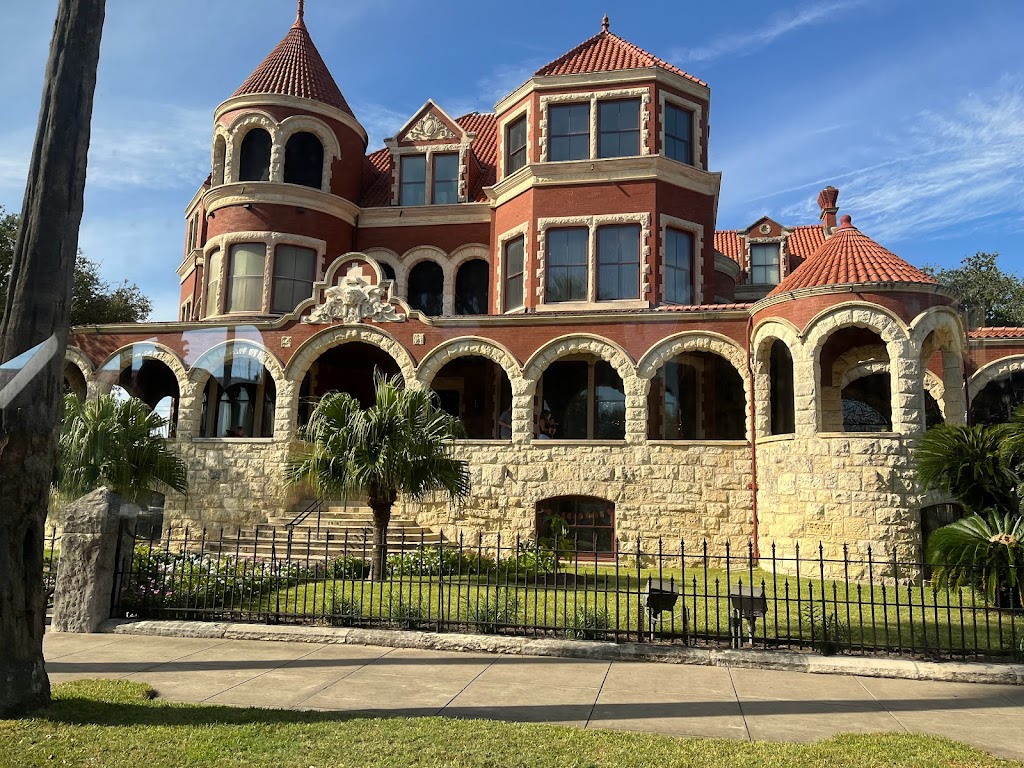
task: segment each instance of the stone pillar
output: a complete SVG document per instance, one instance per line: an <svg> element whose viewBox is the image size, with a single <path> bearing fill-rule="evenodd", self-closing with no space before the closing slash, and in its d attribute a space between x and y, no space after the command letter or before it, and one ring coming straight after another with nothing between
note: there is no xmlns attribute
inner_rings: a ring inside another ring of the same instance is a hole
<svg viewBox="0 0 1024 768"><path fill-rule="evenodd" d="M86 633L96 632L101 622L111 618L111 604L119 558L127 564L132 556L132 535L139 509L105 488L100 488L72 502L66 510L63 536L60 541L61 555L58 566L51 631Z"/></svg>
<svg viewBox="0 0 1024 768"><path fill-rule="evenodd" d="M894 432L909 435L915 435L923 432L923 372L917 351L909 341L900 340L887 345L890 358L892 397L892 427Z"/></svg>
<svg viewBox="0 0 1024 768"><path fill-rule="evenodd" d="M521 378L511 380L512 392L512 443L527 443L532 439L535 425L534 412L534 397L537 386Z"/></svg>
<svg viewBox="0 0 1024 768"><path fill-rule="evenodd" d="M625 409L626 422L625 427L625 439L628 444L635 445L643 444L647 440L648 420L648 396L652 380L634 375L624 379Z"/></svg>

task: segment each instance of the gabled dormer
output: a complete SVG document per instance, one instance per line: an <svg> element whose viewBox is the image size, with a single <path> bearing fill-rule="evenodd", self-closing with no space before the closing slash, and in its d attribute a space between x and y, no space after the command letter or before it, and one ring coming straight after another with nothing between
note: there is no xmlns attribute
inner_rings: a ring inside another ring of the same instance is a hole
<svg viewBox="0 0 1024 768"><path fill-rule="evenodd" d="M432 100L428 100L394 136L384 141L393 159L391 204L403 206L450 205L467 202L469 193L481 171L473 154L472 147L476 134L468 131Z"/></svg>
<svg viewBox="0 0 1024 768"><path fill-rule="evenodd" d="M755 300L762 297L782 280L788 273L788 252L787 245L791 230L768 216L762 216L747 228L739 232L740 247L739 260L741 271L741 279L736 291L737 300Z"/></svg>

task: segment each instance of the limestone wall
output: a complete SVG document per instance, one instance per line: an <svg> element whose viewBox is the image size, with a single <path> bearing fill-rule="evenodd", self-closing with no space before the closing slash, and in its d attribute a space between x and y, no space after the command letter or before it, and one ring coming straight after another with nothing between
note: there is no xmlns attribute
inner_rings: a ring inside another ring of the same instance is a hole
<svg viewBox="0 0 1024 768"><path fill-rule="evenodd" d="M901 562L920 558L920 527L918 519L918 502L907 437L875 434L862 437L852 434L837 433L812 436L785 436L763 439L758 445L758 499L759 539L762 558L770 557L773 542L780 557L793 558L798 543L801 557L818 558L819 544L823 546L825 558L842 559L844 543L851 559L866 559L869 546L887 576L892 572L891 560L894 547ZM850 578L865 578L867 567L851 567ZM837 564L825 569L834 576L842 576L842 567ZM791 563L778 562L779 570L794 571ZM917 574L908 570L906 576L911 579ZM768 568L771 562L763 559L761 564Z"/></svg>

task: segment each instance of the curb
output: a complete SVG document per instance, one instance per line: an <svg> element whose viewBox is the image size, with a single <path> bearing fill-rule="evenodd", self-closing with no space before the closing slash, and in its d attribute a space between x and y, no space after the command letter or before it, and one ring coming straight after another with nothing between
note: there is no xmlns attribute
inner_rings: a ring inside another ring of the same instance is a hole
<svg viewBox="0 0 1024 768"><path fill-rule="evenodd" d="M219 622L137 620L108 620L100 626L99 632L116 634L235 640L254 640L363 645L430 650L497 653L510 655L622 661L635 661L803 672L813 674L835 674L898 679L1014 685L1024 685L1024 665L971 662L939 662L898 659L833 656L827 657L792 652L759 650L706 649L626 643L618 643L411 631L298 626L274 626Z"/></svg>

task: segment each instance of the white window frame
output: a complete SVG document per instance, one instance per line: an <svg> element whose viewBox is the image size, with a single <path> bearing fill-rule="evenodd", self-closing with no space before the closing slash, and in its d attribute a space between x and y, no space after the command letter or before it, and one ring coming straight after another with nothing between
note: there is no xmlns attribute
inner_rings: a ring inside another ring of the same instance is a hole
<svg viewBox="0 0 1024 768"><path fill-rule="evenodd" d="M541 121L538 142L541 152L541 162L549 162L549 106L555 104L590 103L590 154L588 160L606 160L619 158L599 158L598 153L599 136L598 131L598 102L606 100L623 100L640 98L640 156L651 155L651 149L649 145L651 113L650 109L651 95L651 87L634 88L566 94L550 94L540 96ZM581 162L579 161L559 161L563 162Z"/></svg>
<svg viewBox="0 0 1024 768"><path fill-rule="evenodd" d="M495 295L495 309L498 314L519 314L524 312L527 305L529 277L530 253L530 230L529 223L527 222L498 235L497 242L496 269L498 277ZM519 237L524 237L524 279L523 306L506 310L504 306L505 280L505 266L504 259L505 247L508 242Z"/></svg>
<svg viewBox="0 0 1024 768"><path fill-rule="evenodd" d="M644 212L585 216L541 218L537 220L537 234L538 242L536 275L538 282L536 294L538 311L557 311L610 308L648 308L651 304L646 298L650 291L651 257L650 241L651 233L651 214ZM597 300L597 229L607 225L640 225L639 280L639 299ZM588 232L588 266L587 299L581 302L546 302L546 230L557 228L586 228Z"/></svg>
<svg viewBox="0 0 1024 768"><path fill-rule="evenodd" d="M669 159L665 151L666 140L665 127L666 123L665 114L666 103L688 111L692 114L692 142L693 161L691 167L706 171L703 160L703 107L698 103L684 98L663 89L659 89L659 154Z"/></svg>
<svg viewBox="0 0 1024 768"><path fill-rule="evenodd" d="M774 285L770 283L756 283L752 281L751 245L778 244L779 248L779 282L781 283L787 275L786 265L787 261L786 245L787 239L787 233L777 237L747 237L744 258L745 278L744 285L757 286L763 286Z"/></svg>
<svg viewBox="0 0 1024 768"><path fill-rule="evenodd" d="M507 129L521 118L525 117L526 133L526 151L527 155L525 168L531 164L531 112L529 102L502 118L499 124L499 163L500 167L499 180L511 175L506 167L507 147ZM519 169L514 173L518 173L524 169Z"/></svg>
<svg viewBox="0 0 1024 768"><path fill-rule="evenodd" d="M424 204L420 206L407 206L411 208L422 208L433 205L432 199L433 183L433 154L458 154L458 185L457 204L467 202L468 151L470 146L468 140L458 144L431 145L427 147L404 146L389 146L392 155L393 179L391 200L393 206L401 206L400 198L401 180L401 158L412 155L425 155L426 168L425 177Z"/></svg>
<svg viewBox="0 0 1024 768"><path fill-rule="evenodd" d="M659 218L660 228L660 242L659 251L661 270L659 277L660 282L658 288L657 303L662 304L668 303L665 299L666 286L665 281L665 269L667 245L667 229L673 229L689 232L693 237L694 246L692 271L693 287L692 295L694 305L704 304L703 289L703 266L704 226L695 222L663 214Z"/></svg>

